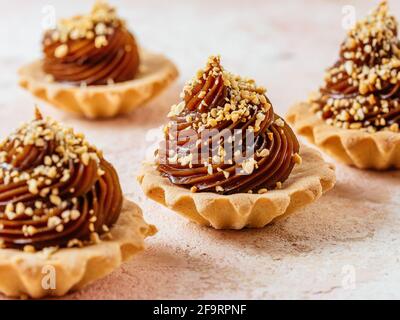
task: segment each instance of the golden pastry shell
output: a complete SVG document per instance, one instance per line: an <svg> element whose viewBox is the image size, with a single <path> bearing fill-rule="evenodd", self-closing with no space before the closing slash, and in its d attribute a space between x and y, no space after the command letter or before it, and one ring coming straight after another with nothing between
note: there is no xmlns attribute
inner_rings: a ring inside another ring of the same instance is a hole
<svg viewBox="0 0 400 320"><path fill-rule="evenodd" d="M202 226L208 226L218 229L241 229L247 227L260 228L270 223L275 219L291 212L316 200L324 193L332 188L335 183L335 176L334 167L323 160L319 152L303 145L300 150L302 163L294 168L289 178L283 185L282 189L269 191L263 194L253 194L243 193L228 195L221 195L216 193L204 192L193 193L185 188L174 185L166 178L161 176L154 165L146 164L142 167L142 172L139 176L138 180L146 196Z"/></svg>
<svg viewBox="0 0 400 320"><path fill-rule="evenodd" d="M292 107L289 111L286 117L287 121L291 124L298 133L306 137L312 143L340 162L362 169L367 169L384 170L392 168L400 169L400 133L388 131L382 131L370 133L363 130L338 128L327 124L312 111L309 103L299 103Z"/></svg>
<svg viewBox="0 0 400 320"><path fill-rule="evenodd" d="M94 281L105 276L120 266L122 262L126 261L139 251L144 249L144 239L156 233L156 228L152 225L147 224L143 219L141 209L134 203L125 199L119 221L111 228L112 240L105 240L100 243L79 248L62 248L51 254L46 254L46 250L30 253L15 249L0 249L0 292L12 297L28 296L34 298L41 298L47 296L61 296L73 290L77 290ZM45 276L54 271L55 277L55 288L48 287Z"/></svg>
<svg viewBox="0 0 400 320"><path fill-rule="evenodd" d="M140 57L141 60L138 73L135 79L129 81L107 85L93 86L84 87L55 82L49 82L47 77L42 68L42 61L38 60L22 67L19 71L19 82L20 86L28 90L35 96L62 110L70 112L89 118L107 118L128 113L152 99L162 92L171 82L177 78L178 74L177 68L169 59L162 55L149 52L145 50L140 50Z"/></svg>

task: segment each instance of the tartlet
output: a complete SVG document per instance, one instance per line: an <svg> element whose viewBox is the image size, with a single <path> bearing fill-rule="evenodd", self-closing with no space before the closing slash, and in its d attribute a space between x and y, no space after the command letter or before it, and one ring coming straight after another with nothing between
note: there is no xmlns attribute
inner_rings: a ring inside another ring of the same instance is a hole
<svg viewBox="0 0 400 320"><path fill-rule="evenodd" d="M27 295L34 298L65 295L68 291L78 289L91 282L108 274L138 251L143 249L145 237L155 234L156 228L144 221L140 209L136 204L124 199L117 174L112 165L105 160L101 152L86 141L85 137L49 118L44 119L37 110L36 117L32 122L24 124L0 144L0 279L0 292L14 297Z"/></svg>
<svg viewBox="0 0 400 320"><path fill-rule="evenodd" d="M77 16L59 21L56 28L45 32L43 39L43 59L35 61L22 67L19 71L20 78L19 83L37 97L42 99L59 108L90 118L100 118L111 117L129 112L153 98L169 85L177 77L178 72L174 64L161 54L155 54L139 48L134 37L127 28L125 22L118 17L114 8L102 1L97 1L89 14Z"/></svg>
<svg viewBox="0 0 400 320"><path fill-rule="evenodd" d="M316 94L312 94L308 102L299 103L291 108L287 115L287 119L299 133L333 157L342 162L363 169L371 169L382 170L400 167L400 43L397 33L397 22L395 18L388 14L387 2L383 1L367 18L358 22L348 33L346 40L342 43L339 60L327 72L325 79L325 85Z"/></svg>
<svg viewBox="0 0 400 320"><path fill-rule="evenodd" d="M199 70L196 76L184 87L181 103L171 106L170 119L164 130L165 137L156 153L156 159L154 163L145 164L138 179L145 194L150 198L166 206L201 225L211 226L217 229L241 229L245 227L262 227L275 219L319 198L322 194L332 188L335 182L334 168L329 164L324 162L318 152L299 144L296 137L291 129L282 118L275 114L272 106L265 94L265 89L256 85L254 81L229 73L222 68L218 55L210 57L204 70Z"/></svg>

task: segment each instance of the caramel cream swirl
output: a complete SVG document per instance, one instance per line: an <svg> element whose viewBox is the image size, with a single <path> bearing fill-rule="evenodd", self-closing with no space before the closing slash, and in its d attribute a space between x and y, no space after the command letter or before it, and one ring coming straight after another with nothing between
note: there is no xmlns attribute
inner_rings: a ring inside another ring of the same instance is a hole
<svg viewBox="0 0 400 320"><path fill-rule="evenodd" d="M383 130L399 131L400 115L400 45L397 32L397 22L395 18L388 14L386 1L383 1L367 18L358 22L348 33L348 38L341 44L340 57L336 64L328 70L325 79L325 86L320 89L320 93L312 99L315 111L329 124L342 128L358 129L362 128L372 132Z"/></svg>
<svg viewBox="0 0 400 320"><path fill-rule="evenodd" d="M44 72L57 82L65 82L77 85L104 85L132 80L138 71L139 63L139 57L138 48L134 36L126 29L125 23L116 16L115 10L104 3L97 2L90 15L79 16L60 21L57 28L46 32L43 41L43 49L44 55L43 68Z"/></svg>
<svg viewBox="0 0 400 320"><path fill-rule="evenodd" d="M208 191L226 194L249 192L257 192L262 193L280 186L289 176L296 162L300 162L298 141L291 129L281 118L274 113L272 105L265 95L265 89L256 86L255 82L229 73L222 68L219 57L210 57L204 70L200 70L195 78L184 87L182 103L172 107L169 115L171 120L166 127L166 139L165 148L158 149L158 170L174 184L189 188L193 191ZM175 141L171 139L171 131L176 128L177 134L184 133L184 139L178 139L175 152L171 146ZM246 153L249 137L248 132L254 132L253 151L248 157ZM226 132L241 141L235 149L233 143L225 144ZM210 137L202 134L208 129L212 130ZM203 144L208 146L207 155L204 154ZM239 130L240 138L234 135L235 130ZM228 153L233 157L227 158Z"/></svg>
<svg viewBox="0 0 400 320"><path fill-rule="evenodd" d="M88 144L83 135L74 133L72 129L64 128L50 118L44 120L38 112L35 120L23 125L0 145L0 244L7 248L22 248L26 246L38 249L51 246L80 246L85 243L97 242L101 234L108 232L110 227L117 221L122 207L122 194L118 177L115 170L103 157L100 151Z"/></svg>

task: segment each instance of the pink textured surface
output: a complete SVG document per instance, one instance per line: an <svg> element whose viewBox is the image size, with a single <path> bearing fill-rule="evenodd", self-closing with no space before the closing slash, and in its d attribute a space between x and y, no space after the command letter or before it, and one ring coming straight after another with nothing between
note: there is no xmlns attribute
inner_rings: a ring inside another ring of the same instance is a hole
<svg viewBox="0 0 400 320"><path fill-rule="evenodd" d="M147 241L148 249L107 277L78 292L67 295L67 299L109 299L240 298L256 299L261 298L400 298L400 211L400 172L378 173L358 170L337 165L338 182L336 188L314 204L283 220L261 230L217 231L197 226L144 198L134 176L146 151L146 132L164 123L169 106L176 101L182 85L205 61L209 54L221 53L225 66L232 71L255 78L260 84L265 85L277 112L283 115L292 103L304 98L321 83L323 70L336 59L339 44L345 34L341 26L343 5L354 4L360 17L377 1L299 1L295 0L267 1L169 1L114 1L143 46L166 54L176 62L181 72L181 77L167 92L143 108L124 118L92 122L70 116L41 103L44 112L86 133L91 141L104 149L107 158L114 163L120 175L125 193L142 207L148 221L158 226L159 233ZM66 16L89 8L91 1L29 1L15 0L2 7L4 19L0 19L0 91L0 136L4 136L22 121L28 120L32 116L34 99L17 87L16 69L22 64L40 56L41 17L43 5L52 4L60 15ZM348 270L354 271L354 286L346 286ZM400 3L391 0L392 11L400 18Z"/></svg>

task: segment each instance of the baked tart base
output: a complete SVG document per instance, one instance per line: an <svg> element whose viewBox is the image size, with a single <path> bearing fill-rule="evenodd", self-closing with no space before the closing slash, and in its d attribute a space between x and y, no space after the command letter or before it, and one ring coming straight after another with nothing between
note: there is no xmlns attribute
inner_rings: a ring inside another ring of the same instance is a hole
<svg viewBox="0 0 400 320"><path fill-rule="evenodd" d="M78 248L67 248L59 249L52 254L46 253L46 249L35 253L30 253L14 249L0 249L0 292L12 297L28 296L34 298L41 298L47 296L62 296L72 290L76 290L110 273L121 265L121 263L129 259L136 253L144 248L144 239L156 233L156 228L152 225L147 224L143 219L141 210L135 203L125 200L119 220L111 229L112 240L104 240L97 244ZM51 282L47 282L45 277L55 270L55 288L46 289Z"/></svg>
<svg viewBox="0 0 400 320"><path fill-rule="evenodd" d="M75 86L63 83L52 82L48 80L48 76L43 72L42 61L38 60L22 67L19 71L20 78L19 83L21 86L29 91L35 96L61 109L90 118L106 118L128 113L142 105L162 92L178 75L177 69L173 63L163 55L149 52L145 50L141 50L140 55L141 63L139 71L134 80L107 85L91 86Z"/></svg>
<svg viewBox="0 0 400 320"><path fill-rule="evenodd" d="M392 168L400 169L400 133L388 131L381 131L373 133L355 129L344 129L335 127L327 124L314 113L311 110L310 104L306 103L299 103L291 108L286 117L287 121L291 124L298 133L306 137L309 141L317 146L334 158L346 164L354 166L361 169L367 169L384 170Z"/></svg>
<svg viewBox="0 0 400 320"><path fill-rule="evenodd" d="M204 226L208 226L218 229L241 229L246 227L253 228L261 228L270 223L275 219L291 212L316 200L324 193L332 188L335 183L335 174L333 165L326 163L322 158L319 152L302 145L300 153L302 160L302 164L296 166L280 190L272 190L262 194L254 194L244 193L228 195L221 195L216 193L204 192L193 193L189 190L172 184L167 178L161 176L153 165L145 164L138 179L144 192L148 197L178 213L194 222Z"/></svg>

